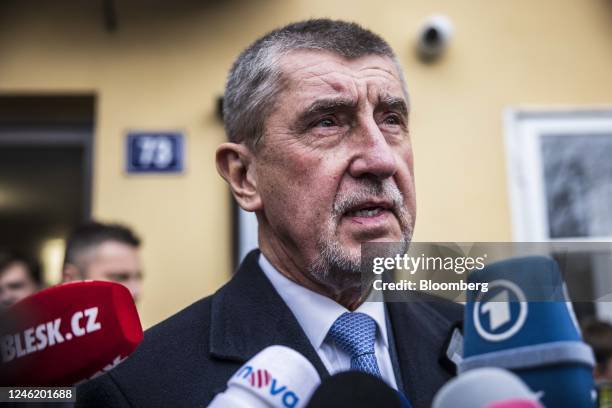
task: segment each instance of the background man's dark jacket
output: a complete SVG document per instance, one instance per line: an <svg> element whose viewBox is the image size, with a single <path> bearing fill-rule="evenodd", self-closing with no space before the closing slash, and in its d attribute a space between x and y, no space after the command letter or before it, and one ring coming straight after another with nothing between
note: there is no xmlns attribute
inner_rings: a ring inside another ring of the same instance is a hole
<svg viewBox="0 0 612 408"><path fill-rule="evenodd" d="M123 363L108 373L79 387L77 393L77 407L206 407L216 394L225 390L227 381L241 365L267 346L278 344L293 348L309 359L323 378L329 375L320 359L292 313L275 290L258 265L259 251L253 251L246 257L235 276L215 294L199 301L147 331L139 348ZM394 360L398 385L406 394L415 408L428 408L435 393L452 375L452 371L439 362L452 325L462 317L462 307L453 303L427 297L428 301L387 304L390 337L394 342Z"/></svg>

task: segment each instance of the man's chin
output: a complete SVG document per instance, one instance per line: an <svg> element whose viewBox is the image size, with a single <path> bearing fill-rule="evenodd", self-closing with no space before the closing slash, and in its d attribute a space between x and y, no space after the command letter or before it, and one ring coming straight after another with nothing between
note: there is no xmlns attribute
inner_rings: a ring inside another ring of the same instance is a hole
<svg viewBox="0 0 612 408"><path fill-rule="evenodd" d="M342 248L348 253L354 254L359 257L361 256L361 245L369 243L391 243L404 242L405 239L402 235L393 233L375 234L363 233L361 234L354 235L349 239L340 241Z"/></svg>
<svg viewBox="0 0 612 408"><path fill-rule="evenodd" d="M341 241L337 243L336 247L338 251L337 254L342 256L341 258L355 262L360 262L361 256L361 247L362 243L357 241L352 241L348 243L345 243Z"/></svg>
<svg viewBox="0 0 612 408"><path fill-rule="evenodd" d="M404 238L399 224L395 218L388 218L384 223L369 225L360 224L343 220L338 227L338 234L340 242L350 248L356 247L359 248L361 244L369 242L402 242Z"/></svg>

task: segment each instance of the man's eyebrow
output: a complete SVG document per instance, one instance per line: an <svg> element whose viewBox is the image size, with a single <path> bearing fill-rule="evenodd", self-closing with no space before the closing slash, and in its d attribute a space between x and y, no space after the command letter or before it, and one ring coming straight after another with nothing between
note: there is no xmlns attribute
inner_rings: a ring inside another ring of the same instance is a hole
<svg viewBox="0 0 612 408"><path fill-rule="evenodd" d="M398 97L390 95L381 95L379 98L377 110L381 108L380 107L391 110L395 110L399 112L403 116L406 118L408 117L408 112L409 112L407 104L403 97Z"/></svg>
<svg viewBox="0 0 612 408"><path fill-rule="evenodd" d="M298 116L298 123L299 123L318 114L331 112L337 110L346 110L355 109L358 101L346 98L340 97L338 98L334 98L320 99L314 102L300 113Z"/></svg>
<svg viewBox="0 0 612 408"><path fill-rule="evenodd" d="M311 121L318 116L339 111L349 111L357 109L357 101L343 97L337 97L335 98L325 98L316 100L306 108L298 114L293 126L292 127L296 132L301 133L307 130Z"/></svg>

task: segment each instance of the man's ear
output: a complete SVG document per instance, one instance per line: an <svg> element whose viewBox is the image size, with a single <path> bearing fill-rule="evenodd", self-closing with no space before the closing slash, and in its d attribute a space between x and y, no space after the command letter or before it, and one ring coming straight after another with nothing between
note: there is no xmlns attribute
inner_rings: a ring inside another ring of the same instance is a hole
<svg viewBox="0 0 612 408"><path fill-rule="evenodd" d="M81 274L80 273L78 269L75 265L69 263L64 265L62 273L62 281L65 282L70 282L82 280Z"/></svg>
<svg viewBox="0 0 612 408"><path fill-rule="evenodd" d="M252 212L262 208L261 198L258 191L257 186L254 157L252 152L246 145L235 143L224 143L216 150L216 166L219 173L226 181L229 185L235 198L240 206L246 211Z"/></svg>

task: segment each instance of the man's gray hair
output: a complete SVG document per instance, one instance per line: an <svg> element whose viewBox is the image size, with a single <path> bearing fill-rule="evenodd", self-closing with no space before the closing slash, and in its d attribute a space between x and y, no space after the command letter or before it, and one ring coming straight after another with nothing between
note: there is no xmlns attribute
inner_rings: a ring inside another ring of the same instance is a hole
<svg viewBox="0 0 612 408"><path fill-rule="evenodd" d="M280 59L289 52L301 49L329 51L348 59L353 59L368 55L379 55L391 58L399 73L406 98L407 92L402 70L393 51L387 42L379 36L355 23L326 19L314 19L291 24L275 30L258 39L240 54L230 70L226 86L223 104L223 115L226 132L230 141L237 143L244 143L253 148L263 135L265 122L275 105L276 99L282 90L285 82L279 66Z"/></svg>

